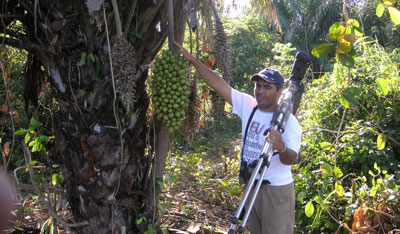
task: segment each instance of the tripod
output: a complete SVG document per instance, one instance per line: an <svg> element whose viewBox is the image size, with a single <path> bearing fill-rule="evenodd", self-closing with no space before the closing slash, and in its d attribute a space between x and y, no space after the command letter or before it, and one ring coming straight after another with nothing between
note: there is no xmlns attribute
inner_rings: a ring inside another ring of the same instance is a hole
<svg viewBox="0 0 400 234"><path fill-rule="evenodd" d="M297 92L302 85L301 82L310 63L311 59L310 55L303 52L298 52L294 63L289 81L289 86L283 93L274 112L271 122L271 128L277 130L282 134L284 131L289 117L293 110L294 97L299 96ZM242 221L237 230L239 233L243 233L245 225L249 217L252 208L256 199L261 186L263 182L263 179L270 165L271 158L273 154L273 148L272 144L266 141L261 150L257 164L254 168L246 188L242 199L234 217L232 219L232 224L227 234L231 234L235 233L236 227L239 222L239 218L244 209L246 202L250 199L245 213L243 217ZM256 177L260 172L260 178L254 187L256 181ZM266 135L268 130L263 134ZM253 192L251 191L254 186Z"/></svg>

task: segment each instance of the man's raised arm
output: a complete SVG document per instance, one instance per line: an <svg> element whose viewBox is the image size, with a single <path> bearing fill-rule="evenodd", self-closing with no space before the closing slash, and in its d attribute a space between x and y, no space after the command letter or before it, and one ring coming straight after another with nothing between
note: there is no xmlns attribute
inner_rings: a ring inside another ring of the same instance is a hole
<svg viewBox="0 0 400 234"><path fill-rule="evenodd" d="M225 100L230 104L232 105L231 91L231 87L213 71L207 67L202 63L196 59L196 58L180 45L176 42L173 43L179 48L179 52L190 62L191 62L204 81L220 95Z"/></svg>

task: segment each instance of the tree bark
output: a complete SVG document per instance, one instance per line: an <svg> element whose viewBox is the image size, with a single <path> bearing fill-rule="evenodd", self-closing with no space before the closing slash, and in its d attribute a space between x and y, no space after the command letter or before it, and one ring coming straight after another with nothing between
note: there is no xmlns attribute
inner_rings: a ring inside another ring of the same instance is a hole
<svg viewBox="0 0 400 234"><path fill-rule="evenodd" d="M153 198L148 196L149 176L162 177L163 171L150 172L150 168L163 168L166 162L156 161L155 167L151 166L153 159L153 152L146 153L147 144L153 140L148 128L146 117L149 101L146 91L147 68L163 45L167 35L164 4L164 0L152 1L117 1L122 24L127 23L121 27L127 30L122 36L131 43L134 59L112 73L115 60L111 64L110 51L115 50L115 14L110 1L81 0L77 1L48 1L12 0L4 3L5 15L19 15L25 34L18 31L12 32L12 37L4 37L4 42L12 46L25 49L36 56L43 65L51 80L54 96L58 103L59 109L55 116L56 153L51 159L60 164L64 177L68 198L75 221L80 222L86 221L88 225L76 228L77 233L144 233L153 216L148 214L147 201ZM132 109L127 108L121 102L120 96L116 94L116 85L126 68L136 71L129 79L135 91ZM187 1L174 1L176 13L180 16L184 15L183 5ZM13 20L5 16L0 28L4 32L9 32L7 27ZM185 17L175 19L180 32L184 32ZM135 221L143 216L147 219L138 226Z"/></svg>

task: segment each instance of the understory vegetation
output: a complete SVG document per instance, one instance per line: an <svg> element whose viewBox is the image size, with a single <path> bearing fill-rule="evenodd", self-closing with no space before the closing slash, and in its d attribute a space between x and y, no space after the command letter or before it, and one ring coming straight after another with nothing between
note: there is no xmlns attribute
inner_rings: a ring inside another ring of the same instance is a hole
<svg viewBox="0 0 400 234"><path fill-rule="evenodd" d="M375 9L379 2L368 1L364 7L372 7L374 13L364 17L364 26L353 19L337 22L338 15L333 15L328 28L317 27L315 19L328 10L330 1L318 1L313 10L321 10L316 16L310 8L301 20L291 20L299 26L314 22L313 30L320 32L325 29L323 36L312 41L309 45L321 45L319 51L314 50L313 66L308 70L304 79L304 93L296 114L302 129L302 147L296 163L292 167L295 184L296 210L295 233L400 233L400 46L394 42L400 40L399 27L388 15L375 16ZM221 112L217 111L208 86L195 74L193 67L189 75L195 82L191 91L195 90L199 102L195 112L199 115L194 129L198 130L189 137L181 127L180 119L174 120L166 165L163 178L155 180L155 194L160 196L157 220L163 233L178 233L183 230L189 233L222 233L228 230L233 216L243 196L244 186L239 184L238 180L241 143L241 120L231 113L231 107L227 104ZM55 149L54 115L60 108L47 77L43 76L39 83L29 84L39 86L38 105L26 105L27 100L24 96L24 69L28 55L26 51L4 45L1 49L0 66L3 75L0 84L0 135L1 165L13 179L18 193L18 203L15 212L17 217L10 233L20 233L24 230L34 230L41 233L73 233L74 229L62 221L75 222L67 198L63 173L60 168L60 157ZM247 12L245 17L227 20L226 30L232 53L232 75L231 86L241 91L253 94L253 85L250 81L251 75L265 67L270 67L279 70L286 78L290 77L296 52L304 49L301 38L286 41L266 19L253 12ZM192 49L197 45L196 55L212 69L220 75L220 70L214 66L216 52L198 35L194 44L187 32L184 42L184 47ZM153 134L152 127L154 105L150 102L146 117L148 135ZM279 17L298 16L300 11L288 9L290 4L286 4ZM399 1L386 1L385 9L398 8ZM145 213L142 218L132 217L140 229L147 217ZM359 17L360 12L352 4L348 14ZM155 233L152 228L156 223L153 219L153 224L148 224L143 233ZM151 154L154 146L150 139L144 152ZM291 35L301 29L291 28L288 22L287 27ZM153 95L149 85L147 92L148 97ZM290 1L280 1L278 8ZM304 10L301 1L294 1ZM307 52L312 53L313 48L307 48ZM321 44L329 38L330 43ZM186 90L184 99L190 94ZM184 116L183 111L176 116ZM136 195L138 191L128 191ZM96 125L89 128L96 130Z"/></svg>

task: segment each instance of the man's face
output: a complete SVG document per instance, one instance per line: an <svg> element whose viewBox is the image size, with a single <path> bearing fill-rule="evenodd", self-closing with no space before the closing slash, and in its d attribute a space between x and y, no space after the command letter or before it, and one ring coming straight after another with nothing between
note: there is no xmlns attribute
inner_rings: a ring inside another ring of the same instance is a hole
<svg viewBox="0 0 400 234"><path fill-rule="evenodd" d="M272 83L267 82L261 79L260 79L255 82L254 94L254 98L255 97L260 110L268 112L273 112L276 105L282 92L281 88L278 92L276 85Z"/></svg>

